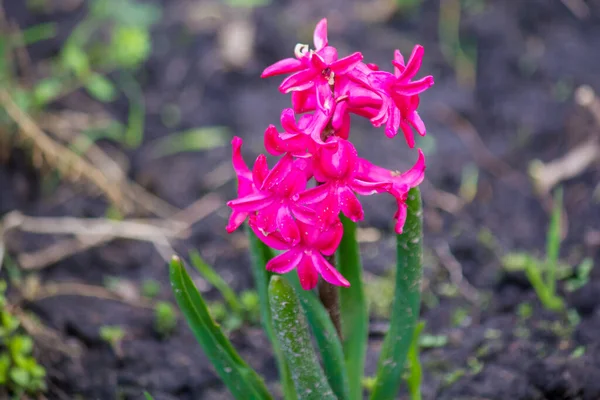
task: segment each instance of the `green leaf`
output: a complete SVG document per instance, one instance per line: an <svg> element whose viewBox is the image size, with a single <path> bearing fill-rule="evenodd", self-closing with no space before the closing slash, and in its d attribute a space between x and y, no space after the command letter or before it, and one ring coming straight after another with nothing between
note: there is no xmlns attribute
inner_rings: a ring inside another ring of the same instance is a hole
<svg viewBox="0 0 600 400"><path fill-rule="evenodd" d="M51 39L55 37L58 31L56 22L49 22L47 23L41 23L27 28L22 31L22 36L23 44L27 46L35 43L41 41Z"/></svg>
<svg viewBox="0 0 600 400"><path fill-rule="evenodd" d="M352 286L340 290L340 310L342 327L343 347L349 384L348 389L351 400L362 400L362 388L361 384L363 376L367 341L368 337L368 310L363 288L362 269L359 248L356 239L356 224L342 216L341 218L344 229L344 234L336 255L338 269Z"/></svg>
<svg viewBox="0 0 600 400"><path fill-rule="evenodd" d="M335 400L336 398L326 379L313 348L306 320L297 297L292 287L286 280L279 276L272 276L269 286L269 297L275 333L280 344L283 353L288 363L296 390L302 400Z"/></svg>
<svg viewBox="0 0 600 400"><path fill-rule="evenodd" d="M149 392L145 391L143 393L146 400L154 400L154 399Z"/></svg>
<svg viewBox="0 0 600 400"><path fill-rule="evenodd" d="M554 200L554 204L551 217L550 225L547 234L547 257L546 262L547 268L546 285L551 295L554 295L556 290L556 273L559 253L561 240L561 221L562 213L563 191L561 187L555 190Z"/></svg>
<svg viewBox="0 0 600 400"><path fill-rule="evenodd" d="M397 236L397 257L396 286L389 329L384 341L379 359L375 386L371 395L371 400L385 400L395 398L399 389L407 355L413 336L420 309L420 287L422 276L422 213L420 192L416 187L409 191L406 203L408 207L408 213L403 233Z"/></svg>
<svg viewBox="0 0 600 400"><path fill-rule="evenodd" d="M179 153L200 151L213 149L217 147L221 147L227 144L229 138L227 127L215 126L213 127L207 127L197 128L177 133L174 133L158 140L154 143L152 153L155 158L163 157Z"/></svg>
<svg viewBox="0 0 600 400"><path fill-rule="evenodd" d="M421 344L420 335L424 328L425 324L424 322L419 322L415 328L413 335L411 344L408 353L408 376L406 380L410 395L411 400L421 400L422 367L419 356Z"/></svg>
<svg viewBox="0 0 600 400"><path fill-rule="evenodd" d="M243 313L243 307L238 299L236 294L233 290L223 279L220 275L203 260L198 252L194 250L189 252L190 261L191 263L202 277L210 284L219 291L233 312L239 314Z"/></svg>
<svg viewBox="0 0 600 400"><path fill-rule="evenodd" d="M47 104L60 95L64 87L63 82L59 79L54 77L51 77L40 80L35 86L33 90L33 98L36 105L40 107Z"/></svg>
<svg viewBox="0 0 600 400"><path fill-rule="evenodd" d="M89 60L87 55L82 48L74 44L69 44L62 48L61 55L61 62L64 68L73 72L77 77L82 77L86 76L89 72Z"/></svg>
<svg viewBox="0 0 600 400"><path fill-rule="evenodd" d="M332 389L339 400L344 400L349 399L348 384L348 379L345 367L343 349L335 328L327 311L313 292L304 290L301 287L297 274L291 273L285 276L293 286L297 293L301 304L316 341L317 346L321 355L326 376Z"/></svg>
<svg viewBox="0 0 600 400"><path fill-rule="evenodd" d="M110 102L115 100L117 95L117 91L112 82L103 76L95 73L89 76L85 84L85 87L91 96L102 102Z"/></svg>
<svg viewBox="0 0 600 400"><path fill-rule="evenodd" d="M29 384L31 377L28 371L24 369L20 368L11 368L10 372L9 373L10 379L19 387L25 387Z"/></svg>
<svg viewBox="0 0 600 400"><path fill-rule="evenodd" d="M263 381L257 373L246 364L236 351L212 318L204 301L186 271L179 257L173 257L170 266L170 280L176 300L192 331L218 374L235 398L246 399L272 399Z"/></svg>
<svg viewBox="0 0 600 400"><path fill-rule="evenodd" d="M268 293L268 288L269 280L272 274L266 271L266 265L269 260L275 256L273 250L260 241L256 235L246 226L252 262L252 270L259 299L260 312L262 325L272 345L275 358L277 362L279 376L285 400L296 400L297 397L291 376L290 371L274 332Z"/></svg>
<svg viewBox="0 0 600 400"><path fill-rule="evenodd" d="M123 140L126 145L131 148L136 148L142 143L144 135L145 109L145 102L143 92L141 87L134 77L128 73L123 73L122 77L119 81L123 91L128 100L129 105L128 120L126 129Z"/></svg>
<svg viewBox="0 0 600 400"><path fill-rule="evenodd" d="M148 30L142 27L132 26L118 26L113 29L110 47L110 55L118 65L127 68L132 68L137 66L147 59L151 50L151 45L150 34Z"/></svg>

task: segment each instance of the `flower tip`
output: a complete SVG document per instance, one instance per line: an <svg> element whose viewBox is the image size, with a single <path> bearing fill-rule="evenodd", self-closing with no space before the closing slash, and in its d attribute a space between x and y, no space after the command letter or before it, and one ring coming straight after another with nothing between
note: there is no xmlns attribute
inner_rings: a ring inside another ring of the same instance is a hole
<svg viewBox="0 0 600 400"><path fill-rule="evenodd" d="M314 31L313 38L315 49L319 50L327 46L328 42L327 33L327 19L323 17L316 26Z"/></svg>
<svg viewBox="0 0 600 400"><path fill-rule="evenodd" d="M241 146L243 143L243 139L237 136L234 136L231 142L232 146L235 147L241 147Z"/></svg>

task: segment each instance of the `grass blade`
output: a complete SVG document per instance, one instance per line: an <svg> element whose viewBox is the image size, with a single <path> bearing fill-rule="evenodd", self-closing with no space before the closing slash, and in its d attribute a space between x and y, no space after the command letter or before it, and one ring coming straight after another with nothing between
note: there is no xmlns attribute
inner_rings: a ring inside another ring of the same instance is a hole
<svg viewBox="0 0 600 400"><path fill-rule="evenodd" d="M207 282L219 291L233 312L239 314L243 313L243 308L236 294L233 290L213 268L204 261L196 249L189 252L190 261L191 263L203 278L205 278Z"/></svg>
<svg viewBox="0 0 600 400"><path fill-rule="evenodd" d="M420 358L420 335L425 326L424 322L419 322L414 331L408 354L408 361L409 373L406 380L410 395L410 400L421 400L422 396L421 395L422 369Z"/></svg>
<svg viewBox="0 0 600 400"><path fill-rule="evenodd" d="M324 370L328 381L334 393L339 400L344 400L349 399L348 384L348 377L345 369L343 349L335 328L327 311L319 300L312 291L307 291L302 289L297 274L291 273L286 276L298 294L299 299L315 338L317 346L322 357Z"/></svg>
<svg viewBox="0 0 600 400"><path fill-rule="evenodd" d="M344 229L344 234L336 255L338 269L351 284L349 288L340 289L340 310L342 326L343 348L349 385L348 389L351 400L362 400L362 381L364 370L366 347L368 336L368 311L363 288L362 271L359 248L356 239L356 224L342 216L341 218Z"/></svg>
<svg viewBox="0 0 600 400"><path fill-rule="evenodd" d="M409 191L407 200L408 212L403 234L397 236L397 260L396 285L389 330L383 344L378 364L375 386L371 395L371 400L385 400L395 398L399 389L406 359L413 335L420 308L420 287L422 275L422 213L420 192L416 187Z"/></svg>
<svg viewBox="0 0 600 400"><path fill-rule="evenodd" d="M272 276L269 286L269 297L273 321L274 331L280 344L283 353L292 373L292 379L299 397L304 400L335 400L336 398L327 380L314 351L308 329L307 323L298 299L293 288L286 280L279 276Z"/></svg>
<svg viewBox="0 0 600 400"><path fill-rule="evenodd" d="M554 203L549 228L547 234L547 253L546 266L547 270L546 281L546 285L551 295L554 295L556 290L556 273L559 253L561 240L561 218L563 198L563 191L561 187L556 189L554 197Z"/></svg>
<svg viewBox="0 0 600 400"><path fill-rule="evenodd" d="M249 241L249 245L252 261L252 272L254 277L256 289L259 297L261 320L262 325L272 345L275 358L277 362L278 370L283 393L286 400L296 400L297 396L288 366L274 333L272 318L268 294L268 286L269 280L272 274L266 270L266 263L275 256L273 250L260 241L256 235L249 229L247 229Z"/></svg>
<svg viewBox="0 0 600 400"><path fill-rule="evenodd" d="M236 399L272 399L263 381L258 374L245 363L222 332L220 328L213 320L204 301L186 271L179 257L173 257L170 266L170 278L176 300L196 338L214 367L217 373Z"/></svg>
<svg viewBox="0 0 600 400"><path fill-rule="evenodd" d="M143 392L145 399L146 400L154 400L154 399L150 393L146 391Z"/></svg>

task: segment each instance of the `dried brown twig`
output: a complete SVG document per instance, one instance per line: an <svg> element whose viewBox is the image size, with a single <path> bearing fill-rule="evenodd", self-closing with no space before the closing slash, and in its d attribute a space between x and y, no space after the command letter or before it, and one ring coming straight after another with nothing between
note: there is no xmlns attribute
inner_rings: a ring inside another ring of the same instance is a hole
<svg viewBox="0 0 600 400"><path fill-rule="evenodd" d="M451 281L458 289L461 294L469 301L474 304L478 304L480 296L479 291L468 282L464 277L461 264L454 256L451 251L448 243L442 243L435 246L434 250L441 264L449 273Z"/></svg>
<svg viewBox="0 0 600 400"><path fill-rule="evenodd" d="M87 181L99 188L116 206L124 212L129 212L133 206L130 200L125 198L118 185L113 185L101 171L69 149L53 140L40 129L30 116L23 112L17 105L5 89L0 89L0 103L19 128L18 130L21 140L30 144L34 149L34 159L41 165L43 160L48 164L59 171L64 176L76 181L83 177Z"/></svg>

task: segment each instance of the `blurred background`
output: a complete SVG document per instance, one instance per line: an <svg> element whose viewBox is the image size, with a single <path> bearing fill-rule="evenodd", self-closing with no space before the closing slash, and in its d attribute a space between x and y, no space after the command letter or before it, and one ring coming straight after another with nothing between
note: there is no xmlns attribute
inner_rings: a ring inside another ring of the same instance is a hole
<svg viewBox="0 0 600 400"><path fill-rule="evenodd" d="M275 385L276 368L259 325L244 232L227 235L224 228L229 214L226 201L235 197L235 183L230 161L230 139L235 135L244 138L244 156L249 164L263 149L263 131L291 101L277 90L281 78L259 79L263 68L292 54L296 43L312 43L312 30L321 17L329 18L329 41L343 55L360 50L367 61L389 71L395 48L408 56L416 43L425 47L421 76L434 75L436 84L421 96L420 112L429 132L417 142L427 156L427 177L423 186L426 243L423 318L427 322L422 342L425 376L425 399L541 399L600 398L600 342L595 335L600 327L600 273L592 267L600 261L600 66L600 0L371 0L365 1L261 0L3 0L0 11L0 277L8 288L3 311L17 321L27 345L4 341L5 350L32 353L37 361L10 384L35 399L137 399L147 389L158 399L212 399L229 398L173 305L165 259L178 252L200 269L195 281L210 300L212 313L226 328L242 355ZM366 375L373 373L392 298L395 255L394 200L382 195L363 199L366 216L359 229L372 324ZM543 310L523 270L525 262L544 258L554 190L564 190L560 260L560 289L573 313L563 318ZM406 170L417 159L400 137L389 139L367 122L356 119L351 136L361 156L390 169ZM14 365L9 356L0 356L0 365Z"/></svg>

